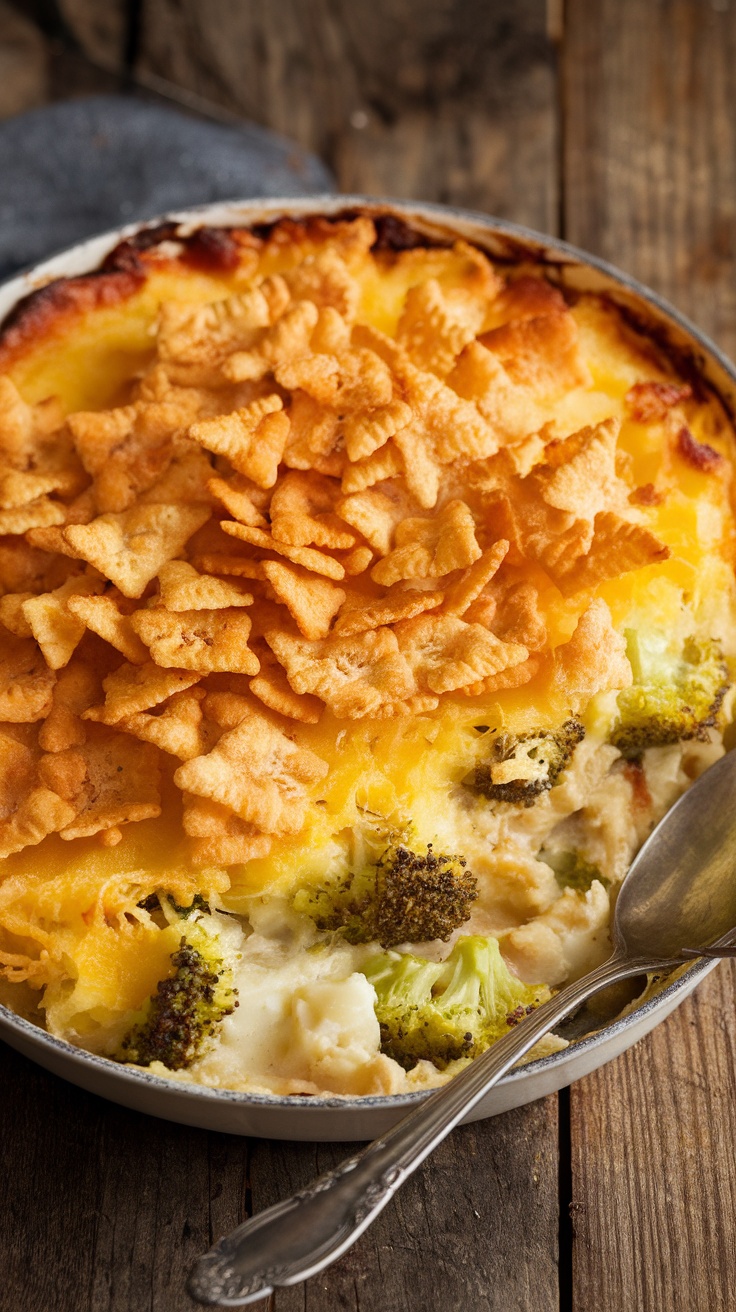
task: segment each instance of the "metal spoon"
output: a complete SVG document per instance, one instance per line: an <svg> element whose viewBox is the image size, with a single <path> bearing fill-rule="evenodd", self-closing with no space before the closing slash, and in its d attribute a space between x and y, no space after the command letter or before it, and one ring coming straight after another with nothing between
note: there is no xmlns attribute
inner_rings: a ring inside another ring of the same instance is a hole
<svg viewBox="0 0 736 1312"><path fill-rule="evenodd" d="M732 955L731 946L736 936L736 750L708 770L670 810L638 853L621 888L616 906L613 927L614 953L608 961L553 997L375 1142L292 1197L254 1216L221 1240L197 1263L188 1282L189 1293L200 1303L224 1307L242 1306L266 1297L274 1288L298 1284L333 1262L353 1244L407 1178L486 1093L543 1035L600 989L630 976L671 968L691 956Z"/></svg>

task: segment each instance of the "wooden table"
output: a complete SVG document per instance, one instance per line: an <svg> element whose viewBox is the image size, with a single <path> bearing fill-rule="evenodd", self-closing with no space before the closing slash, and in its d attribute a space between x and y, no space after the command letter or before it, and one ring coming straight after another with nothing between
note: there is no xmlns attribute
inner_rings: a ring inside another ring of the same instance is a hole
<svg viewBox="0 0 736 1312"><path fill-rule="evenodd" d="M0 2L0 115L60 96L141 84L220 113L251 118L291 135L326 158L344 189L467 204L562 236L621 265L675 301L734 355L736 349L736 0L565 0L461 0L77 0ZM703 1312L736 1307L736 1160L736 969L723 964L679 1011L634 1050L562 1094L486 1123L456 1131L349 1254L321 1277L269 1300L276 1312L557 1312ZM3 1312L183 1312L185 1269L216 1236L340 1160L342 1148L249 1141L182 1128L126 1112L55 1080L8 1050L3 1050L0 1306Z"/></svg>

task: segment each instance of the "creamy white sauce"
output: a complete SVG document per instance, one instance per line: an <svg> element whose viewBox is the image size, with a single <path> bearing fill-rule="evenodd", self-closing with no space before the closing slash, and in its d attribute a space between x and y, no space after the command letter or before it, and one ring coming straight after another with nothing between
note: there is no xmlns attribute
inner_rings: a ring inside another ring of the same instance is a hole
<svg viewBox="0 0 736 1312"><path fill-rule="evenodd" d="M589 970L609 954L611 895L647 833L695 777L724 751L718 742L680 744L645 752L644 775L651 804L637 806L632 782L616 751L592 735L582 741L560 783L528 808L489 803L458 788L437 824L448 850L464 854L480 885L470 918L449 942L418 945L421 955L443 959L460 933L496 935L509 966L526 982L559 986ZM296 915L282 898L254 898L247 923L231 916L218 916L228 959L232 961L239 1005L222 1023L210 1051L178 1078L217 1087L284 1094L326 1094L347 1096L396 1093L443 1083L449 1077L423 1061L409 1074L380 1051L380 1032L374 1009L375 991L360 970L376 945L351 946L337 937L322 941L308 918ZM595 879L587 892L561 888L550 866L536 855L546 845L582 851L600 870L609 887ZM552 1035L534 1055L566 1046Z"/></svg>

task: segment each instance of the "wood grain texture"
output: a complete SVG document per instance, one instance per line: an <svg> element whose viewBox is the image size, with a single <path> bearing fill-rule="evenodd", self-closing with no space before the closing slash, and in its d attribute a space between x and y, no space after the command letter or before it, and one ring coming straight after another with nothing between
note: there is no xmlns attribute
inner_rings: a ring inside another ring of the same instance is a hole
<svg viewBox="0 0 736 1312"><path fill-rule="evenodd" d="M597 5L568 0L563 45L563 132L565 236L628 269L673 300L733 354L736 350L736 126L732 112L736 90L736 7L725 0L603 0ZM734 1307L736 1266L733 1218L736 1205L736 1071L736 971L723 965L669 1021L635 1049L571 1089L573 1312L697 1312Z"/></svg>
<svg viewBox="0 0 736 1312"><path fill-rule="evenodd" d="M731 1312L736 1286L736 1159L733 1146L736 1141L736 966L724 963L666 1023L628 1053L571 1089L574 1256L574 1312L712 1312Z"/></svg>
<svg viewBox="0 0 736 1312"><path fill-rule="evenodd" d="M37 27L4 0L0 0L0 120L36 107L48 100L48 48L43 36Z"/></svg>
<svg viewBox="0 0 736 1312"><path fill-rule="evenodd" d="M555 223L557 205L554 53L546 35L544 0L396 0L283 0L271 5L254 0L144 0L138 67L284 133L321 155L335 171L341 189L436 200L474 206L550 229Z"/></svg>
<svg viewBox="0 0 736 1312"><path fill-rule="evenodd" d="M56 1079L0 1043L3 1090L3 1129L0 1141L0 1309L4 1312L181 1312L192 1305L184 1290L186 1271L215 1238L243 1219L247 1189L248 1141L177 1126L117 1107Z"/></svg>
<svg viewBox="0 0 736 1312"><path fill-rule="evenodd" d="M130 32L133 7L129 0L104 0L103 4L97 0L57 0L58 11L61 18L75 38L83 52L90 58L109 68L121 69L125 63Z"/></svg>
<svg viewBox="0 0 736 1312"><path fill-rule="evenodd" d="M613 260L670 298L732 353L736 350L736 6L730 0L615 0L567 0L563 69L565 117L563 142L565 235L573 242Z"/></svg>
<svg viewBox="0 0 736 1312"><path fill-rule="evenodd" d="M82 32L82 10L88 14L87 28L92 27L92 0L60 0L68 15L48 0L0 0L0 120L55 100L115 92L123 89L126 79L117 59L109 59L107 69L95 65L85 54L84 42L78 39L74 26L78 23ZM111 15L102 22L102 9L107 12L108 0L96 9L102 30L115 28ZM120 10L129 0L109 0L110 11Z"/></svg>

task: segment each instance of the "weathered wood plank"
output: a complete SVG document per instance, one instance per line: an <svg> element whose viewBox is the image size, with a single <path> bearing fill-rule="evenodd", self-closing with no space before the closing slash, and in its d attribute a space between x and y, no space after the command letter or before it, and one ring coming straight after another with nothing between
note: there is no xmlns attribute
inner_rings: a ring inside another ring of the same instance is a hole
<svg viewBox="0 0 736 1312"><path fill-rule="evenodd" d="M732 353L736 350L736 137L736 8L726 0L602 0L594 6L583 0L568 0L563 63L565 117L564 148L565 236L619 264L672 299Z"/></svg>
<svg viewBox="0 0 736 1312"><path fill-rule="evenodd" d="M0 120L38 107L50 101L88 95L109 93L121 90L126 80L123 70L120 41L115 48L111 39L107 44L109 58L105 59L106 68L95 65L84 53L85 44L102 48L105 28L113 29L112 16L105 24L101 19L103 7L98 8L102 33L92 40L81 21L82 10L88 7L85 0L63 0L73 20L67 23L68 40L64 29L65 17L55 17L52 6L38 4L22 5L19 0L0 0ZM115 0L109 11L120 10L127 0ZM79 39L79 49L74 46L74 38Z"/></svg>
<svg viewBox="0 0 736 1312"><path fill-rule="evenodd" d="M671 298L733 353L736 348L736 248L733 218L736 201L736 126L733 119L736 13L730 4L689 0L660 0L644 6L636 0L603 0L599 5L567 0L563 71L565 118L563 133L565 236L627 268ZM723 965L677 1013L640 1046L571 1089L572 1201L574 1231L573 1302L574 1312L655 1312L733 1307L736 1259L732 1220L736 1203L733 1142L736 1131L736 972Z"/></svg>
<svg viewBox="0 0 736 1312"><path fill-rule="evenodd" d="M116 1107L55 1078L0 1044L3 1079L3 1128L0 1144L0 1308L9 1312L160 1312L180 1312L191 1305L184 1290L187 1269L216 1236L234 1227L244 1216L248 1152L247 1141L170 1124Z"/></svg>
<svg viewBox="0 0 736 1312"><path fill-rule="evenodd" d="M524 1109L456 1131L405 1186L358 1243L337 1264L303 1286L278 1292L271 1301L274 1312L389 1312L552 1312L557 1312L557 1099L549 1098ZM307 1184L316 1174L332 1168L350 1151L350 1145L290 1145L253 1143L250 1173L253 1207L256 1212Z"/></svg>
<svg viewBox="0 0 736 1312"><path fill-rule="evenodd" d="M554 60L546 33L544 0L498 0L492 6L473 0L339 0L283 1L273 6L251 0L144 0L139 67L143 72L161 76L231 110L283 132L323 156L336 173L342 190L424 198L474 206L550 229L555 224L557 204Z"/></svg>
<svg viewBox="0 0 736 1312"><path fill-rule="evenodd" d="M571 1090L573 1164L574 1312L652 1312L732 1309L736 1279L736 1237L732 1220L736 1211L736 1179L734 1148L736 1137L736 970L731 964L721 966L686 1004L645 1041Z"/></svg>
<svg viewBox="0 0 736 1312"><path fill-rule="evenodd" d="M127 56L129 39L134 39L135 33L131 31L131 18L134 7L130 0L106 0L101 4L94 0L57 0L59 14L87 56L107 68L122 69Z"/></svg>
<svg viewBox="0 0 736 1312"><path fill-rule="evenodd" d="M48 97L48 63L46 42L37 27L3 0L0 0L0 119L31 109L45 102Z"/></svg>

